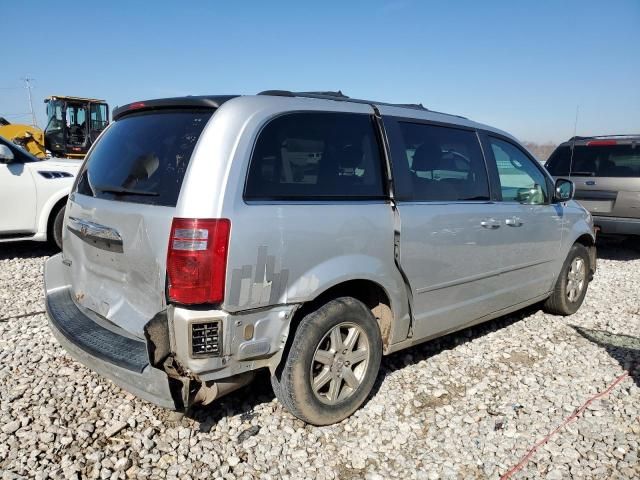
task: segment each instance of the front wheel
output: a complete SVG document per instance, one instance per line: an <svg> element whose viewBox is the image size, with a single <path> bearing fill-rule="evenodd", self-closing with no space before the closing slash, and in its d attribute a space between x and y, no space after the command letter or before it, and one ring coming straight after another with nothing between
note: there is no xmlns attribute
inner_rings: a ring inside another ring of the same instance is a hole
<svg viewBox="0 0 640 480"><path fill-rule="evenodd" d="M274 391L279 401L294 415L304 421L316 425L326 425L338 422L352 414L365 401L373 386L379 369L382 353L382 342L379 327L372 313L362 302L350 297L343 297L331 301L303 318L295 334L291 347L280 374L271 378Z"/></svg>
<svg viewBox="0 0 640 480"><path fill-rule="evenodd" d="M581 306L585 297L590 277L590 259L588 250L584 245L576 243L572 247L563 265L562 269L554 287L553 293L547 300L544 305L544 309L549 313L566 316L575 313Z"/></svg>

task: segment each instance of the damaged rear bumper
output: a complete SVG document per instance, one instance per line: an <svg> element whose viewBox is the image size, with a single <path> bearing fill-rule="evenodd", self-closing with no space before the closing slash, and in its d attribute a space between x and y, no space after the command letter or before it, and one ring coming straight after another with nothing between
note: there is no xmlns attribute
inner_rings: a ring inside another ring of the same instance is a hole
<svg viewBox="0 0 640 480"><path fill-rule="evenodd" d="M102 376L109 379L122 388L139 397L165 408L174 409L179 409L170 389L170 379L166 373L147 364L139 371L119 366L111 362L99 353L93 352L85 345L77 343L77 339L70 338L63 318L56 315L60 307L59 303L54 303L58 299L47 297L47 309L51 329L59 344L76 360Z"/></svg>
<svg viewBox="0 0 640 480"><path fill-rule="evenodd" d="M261 312L255 312L231 318L227 312L192 310L173 308L159 313L144 326L144 339L134 335L75 302L72 289L67 279L68 266L63 263L62 253L50 258L45 265L45 302L51 330L62 347L76 360L135 395L164 408L183 410L194 404L207 404L220 397L247 384L253 377L256 369L266 367L274 370L278 363L288 334L288 319L296 306L281 306ZM194 358L189 351L191 326L212 318L220 320L225 325L223 346L225 351L220 357ZM244 333L248 324L256 337L246 340Z"/></svg>
<svg viewBox="0 0 640 480"><path fill-rule="evenodd" d="M146 342L121 331L114 325L109 325L91 317L89 312L82 311L72 299L70 288L65 282L61 255L56 255L47 261L45 268L45 280L46 308L52 332L62 347L75 359L92 370L109 379L122 388L150 402L169 409L183 409L186 405L188 397L188 383L169 377L166 372L150 365Z"/></svg>

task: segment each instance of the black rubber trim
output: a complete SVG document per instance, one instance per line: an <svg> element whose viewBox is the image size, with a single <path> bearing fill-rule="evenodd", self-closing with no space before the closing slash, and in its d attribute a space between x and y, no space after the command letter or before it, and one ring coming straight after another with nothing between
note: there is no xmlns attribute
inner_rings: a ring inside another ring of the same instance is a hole
<svg viewBox="0 0 640 480"><path fill-rule="evenodd" d="M577 200L616 200L617 196L617 191L583 190L576 189L574 197Z"/></svg>
<svg viewBox="0 0 640 480"><path fill-rule="evenodd" d="M50 319L54 326L70 341L89 354L100 359L129 370L140 373L149 365L147 350L144 342L135 340L118 334L101 326L82 313L72 300L69 289L64 289L47 295L46 300L46 308Z"/></svg>

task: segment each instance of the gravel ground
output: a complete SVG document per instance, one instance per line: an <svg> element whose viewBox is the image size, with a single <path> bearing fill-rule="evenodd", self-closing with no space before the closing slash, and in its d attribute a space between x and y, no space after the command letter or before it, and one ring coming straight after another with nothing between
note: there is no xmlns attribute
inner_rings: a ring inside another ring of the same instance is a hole
<svg viewBox="0 0 640 480"><path fill-rule="evenodd" d="M266 377L202 410L181 417L134 398L71 359L50 336L43 310L42 267L50 251L33 243L0 246L0 478L157 478L313 478L326 479L499 478L533 446L593 395L602 391L626 370L631 373L607 395L591 403L578 420L567 425L531 456L530 461L512 478L640 478L638 451L640 435L640 252L609 244L600 248L599 270L580 312L568 318L552 317L534 308L386 357L373 394L364 407L339 425L318 428L306 425L288 414L274 398Z"/></svg>

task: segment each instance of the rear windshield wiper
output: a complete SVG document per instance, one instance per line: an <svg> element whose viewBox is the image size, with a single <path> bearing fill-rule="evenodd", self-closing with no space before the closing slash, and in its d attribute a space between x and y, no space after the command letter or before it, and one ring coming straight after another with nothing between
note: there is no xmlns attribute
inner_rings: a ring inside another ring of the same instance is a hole
<svg viewBox="0 0 640 480"><path fill-rule="evenodd" d="M99 191L103 193L109 193L117 195L128 195L151 196L159 196L158 192L149 191L133 189L118 186L104 185L93 186L94 189Z"/></svg>

